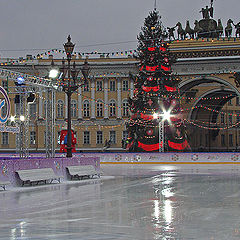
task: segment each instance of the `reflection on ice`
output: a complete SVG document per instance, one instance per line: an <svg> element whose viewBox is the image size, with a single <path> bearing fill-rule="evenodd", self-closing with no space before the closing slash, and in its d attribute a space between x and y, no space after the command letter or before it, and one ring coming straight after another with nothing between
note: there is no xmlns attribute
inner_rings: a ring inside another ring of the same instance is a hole
<svg viewBox="0 0 240 240"><path fill-rule="evenodd" d="M160 211L159 200L154 200L154 216L157 221L159 221L160 215Z"/></svg>
<svg viewBox="0 0 240 240"><path fill-rule="evenodd" d="M54 240L93 239L98 240L103 239L124 240L129 239L133 240L172 239L182 240L187 239L240 239L239 221L240 223L239 204L240 195L239 188L240 176L225 176L211 175L177 175L173 173L155 173L151 175L149 170L145 176L141 170L129 169L129 176L124 176L120 174L115 178L109 178L92 181L85 181L35 187L27 187L23 189L15 189L0 193L0 239L10 239L14 240L29 239L35 239L39 240L48 239Z"/></svg>
<svg viewBox="0 0 240 240"><path fill-rule="evenodd" d="M167 224L169 227L169 223L170 225L172 221L172 209L171 200L165 200L164 203L164 217Z"/></svg>

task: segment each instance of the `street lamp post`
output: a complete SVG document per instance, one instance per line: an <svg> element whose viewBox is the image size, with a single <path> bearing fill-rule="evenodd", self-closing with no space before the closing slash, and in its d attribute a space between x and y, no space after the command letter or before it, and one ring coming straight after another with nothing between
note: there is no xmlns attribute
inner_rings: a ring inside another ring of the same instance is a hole
<svg viewBox="0 0 240 240"><path fill-rule="evenodd" d="M164 110L159 114L160 113L155 113L153 114L153 118L158 120L159 134L159 152L164 152L165 141L164 136L164 122L166 121L170 122L171 112L171 110L168 111Z"/></svg>
<svg viewBox="0 0 240 240"><path fill-rule="evenodd" d="M161 120L159 120L159 152L164 152L164 143L165 145L164 140L164 122L161 118Z"/></svg>
<svg viewBox="0 0 240 240"><path fill-rule="evenodd" d="M77 78L79 71L80 70L77 70L75 62L74 61L72 69L71 66L72 54L75 46L76 45L71 42L71 38L69 34L68 39L68 41L64 45L65 52L67 56L67 61L68 63L66 67L65 62L63 58L62 66L60 70L62 71L63 89L67 96L67 109L68 107L67 116L67 122L68 120L67 127L67 153L66 157L72 157L72 144L71 123L71 97L73 93L77 90L80 85L78 81L77 82ZM86 81L89 74L89 66L87 62L86 60L81 71L85 81ZM67 77L67 82L66 79L66 75Z"/></svg>

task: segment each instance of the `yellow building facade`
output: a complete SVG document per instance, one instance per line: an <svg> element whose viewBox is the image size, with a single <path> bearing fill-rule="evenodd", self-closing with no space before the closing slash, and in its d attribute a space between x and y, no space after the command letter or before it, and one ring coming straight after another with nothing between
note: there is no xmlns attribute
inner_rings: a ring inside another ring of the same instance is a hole
<svg viewBox="0 0 240 240"><path fill-rule="evenodd" d="M238 123L240 119L240 111L239 90L236 86L233 76L234 72L240 72L240 40L233 39L207 39L175 41L170 45L170 50L178 59L173 68L173 72L180 76L179 86L183 111L183 119L185 120L190 144L193 151L232 151L237 149L240 144L240 133ZM125 151L122 147L122 140L127 138L127 133L125 123L129 117L127 99L133 96L134 88L134 82L129 76L129 72L136 75L138 62L135 58L129 56L125 58L110 58L104 57L87 59L90 65L90 75L88 83L80 88L73 94L71 107L72 115L72 123L77 139L76 151L103 151L106 140L111 140L109 151ZM45 147L46 117L46 89L38 87L35 102L29 105L29 151L44 151ZM47 59L30 59L24 63L12 65L3 64L1 68L43 77L48 76L52 61L52 55ZM65 127L67 116L67 101L65 93L58 91L56 95L55 108L55 142L56 150L59 150L59 139L60 131ZM0 75L1 85L8 90L11 101L11 115L17 115L16 95L17 95L15 83ZM0 133L0 151L16 151L16 135L9 133ZM76 67L81 67L85 59L75 57ZM53 59L55 66L61 67L61 59Z"/></svg>

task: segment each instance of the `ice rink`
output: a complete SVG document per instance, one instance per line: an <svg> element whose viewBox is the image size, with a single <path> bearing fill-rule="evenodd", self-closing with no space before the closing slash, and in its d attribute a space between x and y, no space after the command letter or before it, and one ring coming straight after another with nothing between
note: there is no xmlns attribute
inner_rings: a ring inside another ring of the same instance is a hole
<svg viewBox="0 0 240 240"><path fill-rule="evenodd" d="M102 165L103 175L100 180L84 180L32 187L15 188L9 187L7 191L0 191L0 239L8 240L32 239L41 240L45 239L58 240L78 239L89 240L140 240L171 239L184 240L197 239L201 240L240 239L240 175L238 171L229 170L203 174L192 171L184 172L167 169L160 169L156 166L122 166Z"/></svg>

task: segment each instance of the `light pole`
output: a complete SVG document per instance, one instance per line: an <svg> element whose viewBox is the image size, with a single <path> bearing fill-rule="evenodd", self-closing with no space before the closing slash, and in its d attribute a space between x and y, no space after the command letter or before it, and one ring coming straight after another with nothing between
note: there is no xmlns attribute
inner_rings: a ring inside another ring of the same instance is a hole
<svg viewBox="0 0 240 240"><path fill-rule="evenodd" d="M80 82L77 81L77 77L80 70L81 69L77 70L75 62L73 64L72 69L71 66L72 54L75 46L76 45L71 42L71 39L70 34L67 39L69 40L64 44L64 46L65 52L67 56L67 66L65 65L65 61L63 58L62 64L62 68L61 66L60 70L62 73L62 81L63 91L66 93L67 97L67 122L68 120L67 127L67 153L66 157L72 157L72 146L71 121L71 99L72 93L73 93L77 90L79 86L81 86ZM86 81L89 74L89 65L87 61L86 60L81 70L83 77L84 75L84 80Z"/></svg>
<svg viewBox="0 0 240 240"><path fill-rule="evenodd" d="M24 115L21 115L17 117L15 116L11 116L10 118L11 124L12 126L17 125L15 126L19 127L19 133L18 131L17 142L16 150L17 154L19 150L19 152L20 158L27 157L25 156L24 155L24 140L23 135L24 137L23 131L24 127L23 124L24 126L24 121L26 120Z"/></svg>
<svg viewBox="0 0 240 240"><path fill-rule="evenodd" d="M164 138L164 122L166 121L170 122L171 114L171 110L167 111L163 110L162 113L158 114L160 113L154 113L153 116L154 119L158 119L159 135L159 152L164 152L165 139Z"/></svg>

